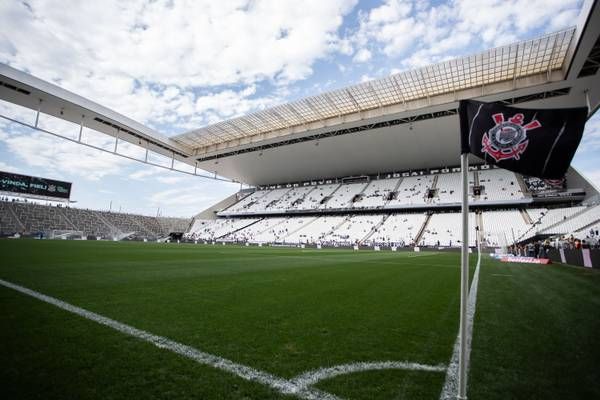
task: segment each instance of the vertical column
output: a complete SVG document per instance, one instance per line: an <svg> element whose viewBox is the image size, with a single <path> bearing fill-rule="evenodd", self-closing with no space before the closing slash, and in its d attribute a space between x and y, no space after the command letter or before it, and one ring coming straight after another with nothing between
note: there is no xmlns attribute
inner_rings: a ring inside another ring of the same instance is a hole
<svg viewBox="0 0 600 400"><path fill-rule="evenodd" d="M462 232L461 265L461 278L460 317L460 344L458 380L458 393L457 398L460 400L467 400L467 310L469 274L469 236L468 183L468 153L461 154L462 188Z"/></svg>

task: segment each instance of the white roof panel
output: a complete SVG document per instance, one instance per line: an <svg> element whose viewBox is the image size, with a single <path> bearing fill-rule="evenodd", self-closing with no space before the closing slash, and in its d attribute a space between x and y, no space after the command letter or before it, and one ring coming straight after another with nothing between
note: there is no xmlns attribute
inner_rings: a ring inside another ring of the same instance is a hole
<svg viewBox="0 0 600 400"><path fill-rule="evenodd" d="M172 138L196 149L218 144L223 145L241 139L267 133L280 133L273 136L284 136L290 133L286 129L332 118L360 112L457 91L561 69L576 28L570 28L565 30L529 40L498 47L481 53L432 65L310 97L211 125Z"/></svg>

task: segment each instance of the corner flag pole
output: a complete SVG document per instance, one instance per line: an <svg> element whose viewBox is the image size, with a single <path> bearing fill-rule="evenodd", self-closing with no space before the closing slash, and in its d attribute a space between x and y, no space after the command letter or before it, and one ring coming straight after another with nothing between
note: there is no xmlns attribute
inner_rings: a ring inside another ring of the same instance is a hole
<svg viewBox="0 0 600 400"><path fill-rule="evenodd" d="M461 259L461 287L460 310L460 344L458 378L458 391L457 400L467 400L467 310L469 273L469 253L468 255L469 233L468 186L469 182L468 177L468 153L461 153L462 191L462 236Z"/></svg>
<svg viewBox="0 0 600 400"><path fill-rule="evenodd" d="M468 181L468 157L469 153L485 161L510 171L543 179L562 179L567 171L581 140L590 109L582 107L557 109L536 109L508 107L500 103L485 103L473 100L460 100L459 107L462 183L462 237L461 260L461 286L458 376L457 400L467 400L467 370L469 359L469 349L467 341L467 330L473 327L467 322L467 310L469 274L468 233L469 226ZM508 154L504 141L509 139ZM534 130L536 134L528 135L528 131ZM586 92L586 102L590 95Z"/></svg>

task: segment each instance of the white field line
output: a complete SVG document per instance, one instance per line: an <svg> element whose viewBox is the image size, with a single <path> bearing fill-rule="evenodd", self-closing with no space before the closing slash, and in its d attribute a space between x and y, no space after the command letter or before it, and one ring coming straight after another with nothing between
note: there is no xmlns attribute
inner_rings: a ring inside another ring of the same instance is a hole
<svg viewBox="0 0 600 400"><path fill-rule="evenodd" d="M218 356L203 352L194 348L154 334L144 331L54 298L16 284L0 279L0 285L9 288L57 307L125 334L147 342L159 348L168 350L204 365L210 366L233 374L245 380L257 382L288 395L293 395L306 400L343 400L332 394L309 387L320 381L342 375L364 371L398 369L437 372L450 371L443 365L428 365L416 363L395 361L371 362L360 362L341 365L309 371L289 380L246 366Z"/></svg>
<svg viewBox="0 0 600 400"><path fill-rule="evenodd" d="M168 350L204 365L226 371L246 380L260 383L285 394L295 395L300 398L307 400L339 400L337 396L316 389L305 387L301 387L290 381L250 367L236 363L230 360L200 351L194 348L174 341L164 337L158 336L122 323L35 291L0 279L0 285L9 288L57 307L125 334L147 342L159 348Z"/></svg>
<svg viewBox="0 0 600 400"><path fill-rule="evenodd" d="M432 372L442 372L446 371L446 366L442 365L433 366L416 363L392 361L386 361L382 362L360 362L335 366L328 368L322 368L307 372L292 379L292 382L300 388L305 388L315 384L320 381L342 375L358 372L377 370L388 370L393 369L414 370Z"/></svg>
<svg viewBox="0 0 600 400"><path fill-rule="evenodd" d="M456 339L453 349L453 353L447 370L445 382L440 396L440 400L454 400L457 398L458 390L458 363L460 347L460 331ZM481 252L479 251L477 263L470 289L467 305L467 352L466 356L467 364L467 371L468 371L471 348L474 316L475 315L477 295L479 275L481 260Z"/></svg>

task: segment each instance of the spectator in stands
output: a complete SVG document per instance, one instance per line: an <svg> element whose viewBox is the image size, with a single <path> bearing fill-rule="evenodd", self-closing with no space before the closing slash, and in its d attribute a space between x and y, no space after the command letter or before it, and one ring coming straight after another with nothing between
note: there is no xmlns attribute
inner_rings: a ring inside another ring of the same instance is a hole
<svg viewBox="0 0 600 400"><path fill-rule="evenodd" d="M534 243L530 243L528 244L527 245L527 256L530 257L534 257L535 253Z"/></svg>
<svg viewBox="0 0 600 400"><path fill-rule="evenodd" d="M534 243L534 257L539 257L540 250L541 246L541 242L539 240Z"/></svg>

